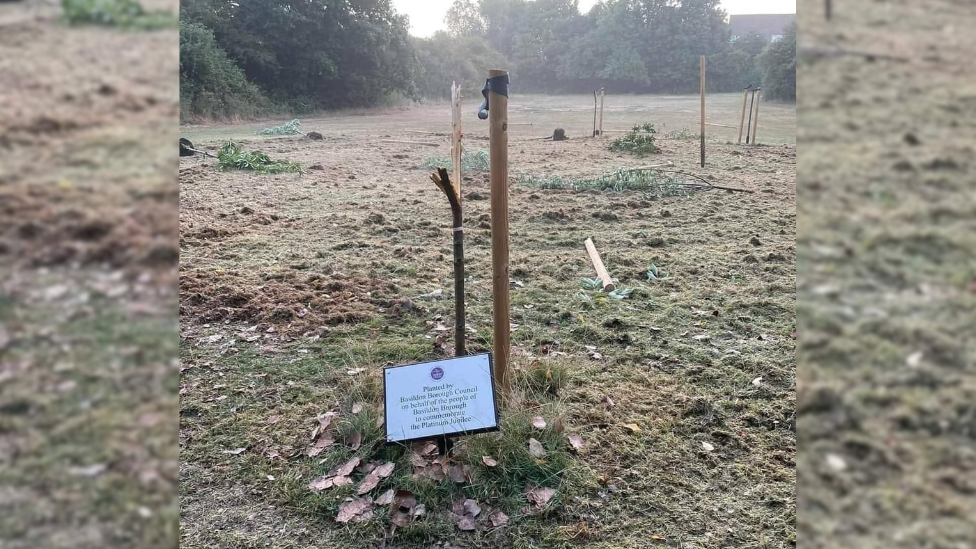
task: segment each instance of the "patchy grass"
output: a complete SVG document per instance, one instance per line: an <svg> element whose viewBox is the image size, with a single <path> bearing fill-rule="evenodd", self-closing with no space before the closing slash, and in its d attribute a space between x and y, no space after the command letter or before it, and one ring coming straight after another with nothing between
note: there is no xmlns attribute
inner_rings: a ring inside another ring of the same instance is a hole
<svg viewBox="0 0 976 549"><path fill-rule="evenodd" d="M512 342L518 392L503 414L503 432L466 438L457 445L457 463L474 468L473 480L462 484L413 480L404 447L376 448L382 367L441 357L452 340L451 219L442 196L421 166L427 152L387 144L364 148L390 121L378 115L335 120L328 144L275 140L276 152L303 162L324 158L323 167L302 178L213 171L194 159L181 160L182 269L205 299L219 297L221 281L233 274L233 287L258 289L282 284L299 293L306 315L206 318L186 310L182 330L181 496L182 544L191 547L231 547L266 544L347 547L377 546L387 537L397 546L534 547L747 546L790 547L795 538L794 319L793 147L746 148L714 143L708 172L697 170L697 142L661 141L662 156L694 174L758 191L751 195L705 193L648 200L638 191L546 190L513 184L511 206ZM334 519L348 487L313 494L307 487L310 481L353 455L393 461L397 468L372 493L395 487L413 490L429 514L389 536L389 517L382 511L363 523L336 524ZM464 184L468 351L490 349L491 323L488 177L473 173ZM512 170L591 178L622 162L601 139L520 142L509 151ZM502 510L512 518L505 528L462 533L445 513L462 496ZM580 300L580 278L595 276L582 244L592 236L612 276L633 292L624 300L595 292ZM313 459L303 455L317 416L335 408L341 414L332 425L337 444ZM384 281L396 289L388 295L366 294L364 284L335 293L308 281L313 277ZM523 513L525 484L535 482L557 489L557 495L543 513ZM352 299L369 309L369 316L340 323L305 323L311 314L325 318ZM539 439L553 458L542 465L525 458L529 436ZM565 434L578 434L585 445L574 455L566 443ZM362 432L362 445L355 451L343 439L350 432ZM547 429L534 431L527 418L544 416ZM254 224L244 207L276 221ZM484 466L483 454L498 460L496 469ZM361 415L351 415L352 404L367 404ZM652 263L661 277L648 280Z"/></svg>
<svg viewBox="0 0 976 549"><path fill-rule="evenodd" d="M102 25L134 30L155 30L169 28L174 28L178 26L178 18L171 13L165 12L146 11L139 2L132 0L61 0L63 15L66 21L72 25Z"/></svg>
<svg viewBox="0 0 976 549"><path fill-rule="evenodd" d="M976 400L976 347L973 340L972 311L976 309L976 240L973 225L976 202L972 180L976 86L958 67L968 66L976 46L972 34L946 32L975 19L969 6L946 0L923 3L880 4L866 0L854 0L845 5L829 26L813 16L802 25L812 43L865 51L880 50L909 59L906 63L876 62L861 57L802 59L797 76L804 115L800 178L802 221L798 242L801 273L797 286L801 311L799 425L803 439L800 466L803 495L798 534L809 548L858 547L951 547L972 544L974 501L973 404ZM855 104L859 113L856 124L844 112Z"/></svg>

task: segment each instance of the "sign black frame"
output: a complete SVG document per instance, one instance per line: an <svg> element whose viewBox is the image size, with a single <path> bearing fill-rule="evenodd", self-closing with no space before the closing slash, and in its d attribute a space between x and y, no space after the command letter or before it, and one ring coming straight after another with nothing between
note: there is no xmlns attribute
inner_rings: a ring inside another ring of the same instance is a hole
<svg viewBox="0 0 976 549"><path fill-rule="evenodd" d="M451 437L464 436L500 431L500 420L494 374L492 352L480 354L467 355L394 366L384 367L383 372L384 427L385 445L398 444L407 444L420 441L431 440L443 440ZM387 371L395 368L412 367L428 364L440 363L451 360L477 357L487 355L489 367L489 374L492 392L492 404L494 412L495 426L466 431L454 431L431 436L424 436L410 439L394 440L389 440L388 422L389 409L387 405Z"/></svg>

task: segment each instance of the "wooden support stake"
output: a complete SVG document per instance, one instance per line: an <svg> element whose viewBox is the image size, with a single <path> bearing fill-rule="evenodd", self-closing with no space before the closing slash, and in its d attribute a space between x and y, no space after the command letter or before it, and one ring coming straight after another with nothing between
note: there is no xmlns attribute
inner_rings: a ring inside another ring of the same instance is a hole
<svg viewBox="0 0 976 549"><path fill-rule="evenodd" d="M754 106L756 90L752 90L751 98L749 106L749 111L748 120L746 126L746 144L750 143L751 128Z"/></svg>
<svg viewBox="0 0 976 549"><path fill-rule="evenodd" d="M752 133L752 144L754 145L757 143L756 138L759 116L759 108L761 101L761 88L756 91L757 99L755 103L755 118L753 122Z"/></svg>
<svg viewBox="0 0 976 549"><path fill-rule="evenodd" d="M437 172L431 175L431 179L439 189L443 191L448 199L452 213L453 229L453 254L455 305L455 356L462 356L466 355L465 344L465 324L464 281L464 264L463 243L462 212L459 192L457 190L458 185L451 182L449 174L445 168L439 168Z"/></svg>
<svg viewBox="0 0 976 549"><path fill-rule="evenodd" d="M742 108L740 122L739 126L738 139L737 143L740 144L742 143L742 138L745 121L745 116L748 96L749 88L746 88L744 91Z"/></svg>
<svg viewBox="0 0 976 549"><path fill-rule="evenodd" d="M587 238L584 244L588 254L594 266L598 276L602 282L604 291L609 292L613 291L615 287L591 238Z"/></svg>
<svg viewBox="0 0 976 549"><path fill-rule="evenodd" d="M705 167L705 97L706 81L705 56L701 54L700 61L701 103L701 139L700 143L701 147L701 167Z"/></svg>
<svg viewBox="0 0 976 549"><path fill-rule="evenodd" d="M594 97L594 112L593 127L593 131L592 136L596 137L598 135L597 124L598 105L597 102L597 92L595 89L593 93Z"/></svg>
<svg viewBox="0 0 976 549"><path fill-rule="evenodd" d="M832 18L832 0L825 0L825 16L826 20L830 21Z"/></svg>
<svg viewBox="0 0 976 549"><path fill-rule="evenodd" d="M458 197L459 203L461 198L461 187L462 175L461 171L462 153L461 102L461 87L456 82L452 84L452 133L451 137L452 143L451 151L452 165L452 182Z"/></svg>
<svg viewBox="0 0 976 549"><path fill-rule="evenodd" d="M493 359L495 380L503 395L511 394L511 384L509 368L510 350L510 330L509 229L508 192L508 97L489 90L490 180L493 313ZM489 70L488 78L506 76L509 72L502 70Z"/></svg>
<svg viewBox="0 0 976 549"><path fill-rule="evenodd" d="M604 108L605 92L605 88L601 88L600 93L600 101L599 124L599 135L603 136L603 130Z"/></svg>

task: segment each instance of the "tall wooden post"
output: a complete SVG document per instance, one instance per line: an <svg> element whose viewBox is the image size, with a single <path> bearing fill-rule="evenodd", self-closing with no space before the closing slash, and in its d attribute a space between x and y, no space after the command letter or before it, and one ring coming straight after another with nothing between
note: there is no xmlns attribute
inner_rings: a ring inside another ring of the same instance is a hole
<svg viewBox="0 0 976 549"><path fill-rule="evenodd" d="M701 55L700 59L701 105L701 113L700 117L701 121L701 125L700 130L701 140L700 144L701 148L701 167L705 167L705 91L706 87L705 72L705 56Z"/></svg>
<svg viewBox="0 0 976 549"><path fill-rule="evenodd" d="M756 137L757 130L759 117L759 108L761 101L761 88L756 91L755 113L755 117L753 121L752 130L752 144L755 145L757 144Z"/></svg>
<svg viewBox="0 0 976 549"><path fill-rule="evenodd" d="M737 144L742 144L742 139L745 122L746 109L748 98L749 88L745 88L744 93L738 136Z"/></svg>
<svg viewBox="0 0 976 549"><path fill-rule="evenodd" d="M756 90L752 90L751 98L749 106L749 112L748 119L746 127L746 144L750 144L750 139L752 122Z"/></svg>
<svg viewBox="0 0 976 549"><path fill-rule="evenodd" d="M510 340L509 224L508 199L508 145L507 122L508 97L489 90L490 169L491 221L493 312L493 352L494 375L496 384L506 396L512 390L509 372ZM503 70L489 70L488 79L502 76L507 76L508 72Z"/></svg>
<svg viewBox="0 0 976 549"><path fill-rule="evenodd" d="M594 97L594 108L593 129L592 136L597 136L598 134L597 124L598 108L598 98L597 93L598 93L595 89L593 93Z"/></svg>
<svg viewBox="0 0 976 549"><path fill-rule="evenodd" d="M461 176L462 140L461 113L461 86L454 82L452 85L452 144L451 152L452 164L452 170L451 179L459 200L461 196Z"/></svg>
<svg viewBox="0 0 976 549"><path fill-rule="evenodd" d="M603 126L604 110L605 88L601 88L600 93L600 99L599 122L599 135L602 136L603 134Z"/></svg>

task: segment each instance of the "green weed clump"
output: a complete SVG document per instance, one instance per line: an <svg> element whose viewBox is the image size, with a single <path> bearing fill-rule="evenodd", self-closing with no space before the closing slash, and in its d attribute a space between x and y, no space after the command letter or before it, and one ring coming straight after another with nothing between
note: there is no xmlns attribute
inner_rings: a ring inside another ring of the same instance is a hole
<svg viewBox="0 0 976 549"><path fill-rule="evenodd" d="M463 172L489 172L490 158L487 150L478 150L471 153L466 152L462 153L461 167ZM443 168L448 170L452 169L452 164L451 159L440 157L431 156L426 158L423 167L427 169L436 169Z"/></svg>
<svg viewBox="0 0 976 549"><path fill-rule="evenodd" d="M151 30L174 27L178 26L178 18L167 12L148 12L136 0L62 0L62 6L65 19L72 25L92 24L140 30Z"/></svg>
<svg viewBox="0 0 976 549"><path fill-rule="evenodd" d="M652 123L644 123L646 124L635 125L629 133L612 141L609 147L612 152L627 152L641 157L660 151L655 143L655 137L656 131Z"/></svg>
<svg viewBox="0 0 976 549"><path fill-rule="evenodd" d="M303 133L299 130L300 122L298 118L281 125L262 129L255 134L260 135L269 135L273 136L290 135L295 135Z"/></svg>
<svg viewBox="0 0 976 549"><path fill-rule="evenodd" d="M685 182L677 178L668 176L651 169L626 169L622 168L593 179L587 179L565 178L559 175L537 176L530 174L519 174L515 177L517 183L544 190L571 190L575 192L594 191L616 192L631 191L640 191L646 194L648 198L661 198L675 196L685 196L690 193Z"/></svg>
<svg viewBox="0 0 976 549"><path fill-rule="evenodd" d="M300 163L285 161L274 161L265 153L258 151L246 151L239 145L233 142L227 142L218 152L218 169L223 170L235 169L244 170L250 170L260 174L303 173L304 169Z"/></svg>

